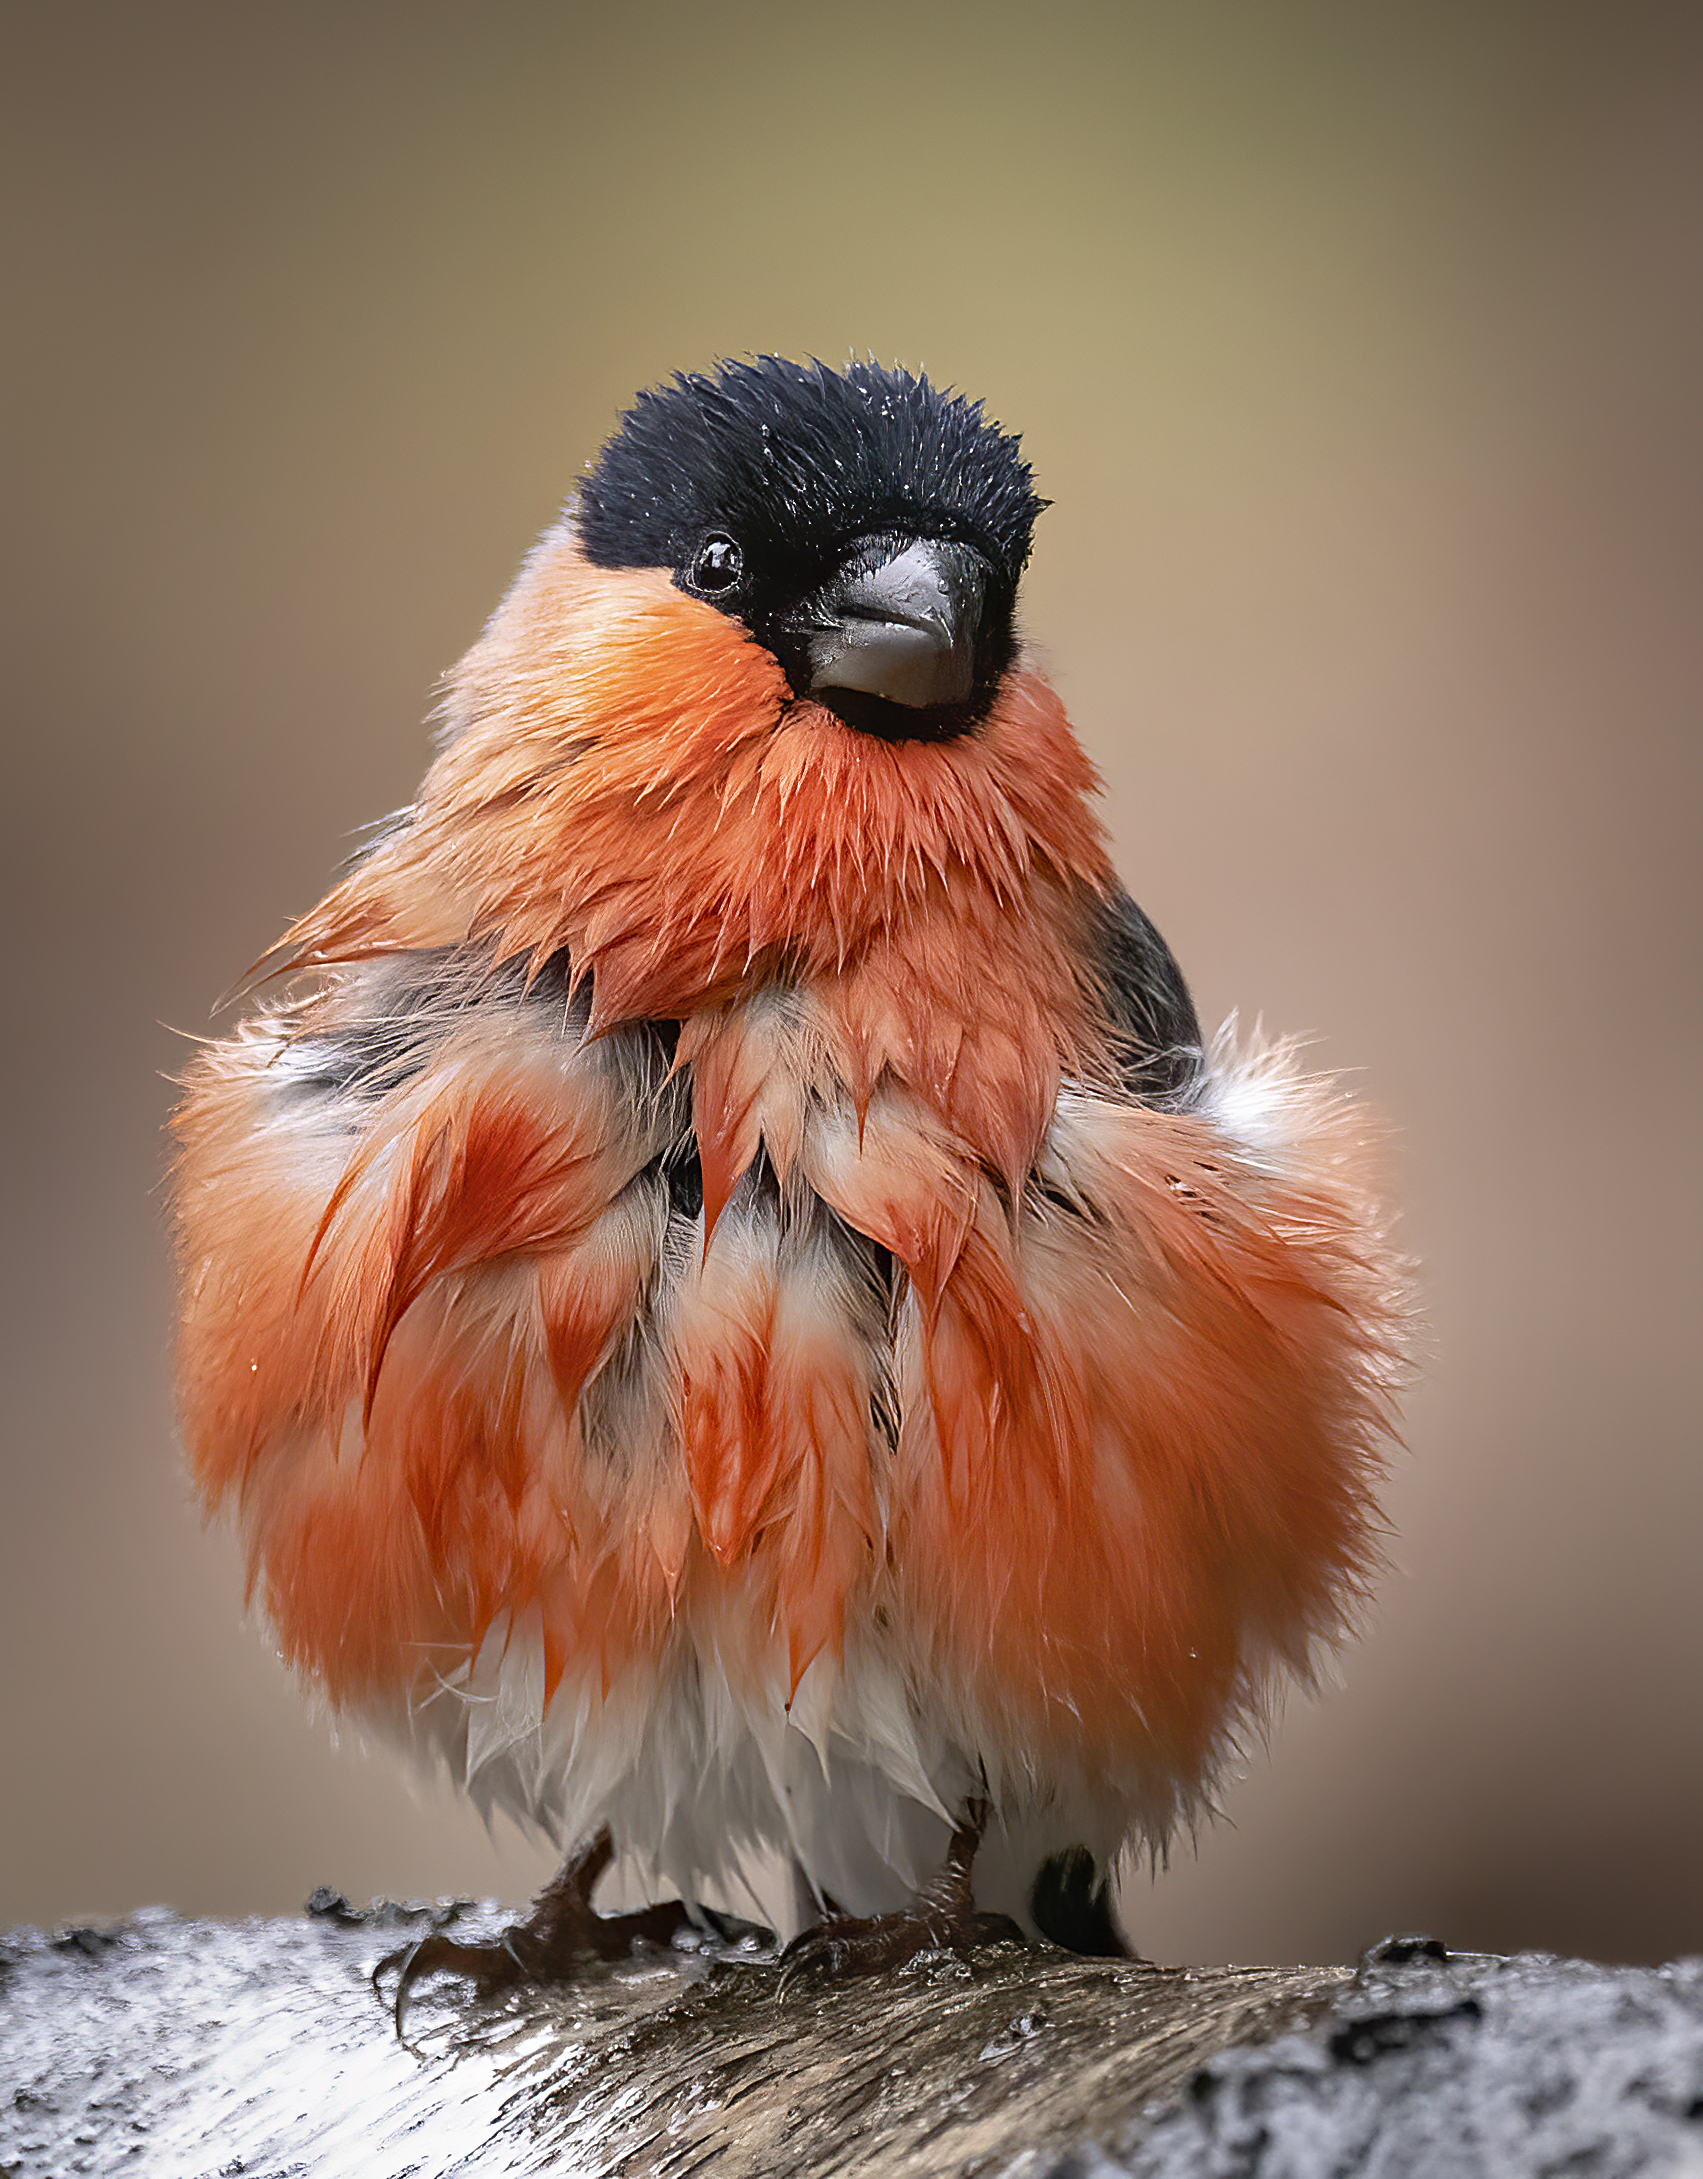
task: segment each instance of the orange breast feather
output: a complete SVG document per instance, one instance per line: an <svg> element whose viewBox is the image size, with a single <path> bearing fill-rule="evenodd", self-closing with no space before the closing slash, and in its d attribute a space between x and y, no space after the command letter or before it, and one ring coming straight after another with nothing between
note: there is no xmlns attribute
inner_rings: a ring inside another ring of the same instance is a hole
<svg viewBox="0 0 1703 2179"><path fill-rule="evenodd" d="M1393 1324L1390 1275L1343 1124L1273 1077L1296 1146L1276 1160L1243 1154L1206 1113L1139 1110L1113 1095L1110 1050L1080 969L1089 924L1113 878L1086 796L1094 782L1049 688L1017 672L973 744L879 743L789 695L773 660L661 575L589 568L566 535L543 549L451 684L448 743L411 814L286 940L285 962L328 979L197 1062L179 1121L185 1432L206 1501L239 1505L252 1568L285 1651L341 1700L420 1689L470 1656L499 1615L540 1615L552 1688L566 1669L606 1687L700 1626L732 1673L787 1682L879 1618L918 1671L1040 1764L1090 1741L1106 1760L1199 1769L1257 1647L1302 1663L1368 1565L1369 1472ZM440 956L521 967L505 1004L467 1007L405 1081L309 1097L302 1060L382 965ZM701 1166L704 1221L688 1257L669 1218L667 1172L688 1132ZM645 1083L613 1062L625 1023L677 1023L672 1069ZM565 955L586 1011L577 1026L527 1007L524 981Z"/></svg>

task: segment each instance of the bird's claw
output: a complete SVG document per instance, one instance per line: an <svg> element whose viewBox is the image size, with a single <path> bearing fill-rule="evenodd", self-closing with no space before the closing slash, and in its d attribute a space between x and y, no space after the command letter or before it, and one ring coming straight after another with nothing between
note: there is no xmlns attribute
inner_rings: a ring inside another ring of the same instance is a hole
<svg viewBox="0 0 1703 2179"><path fill-rule="evenodd" d="M782 1950L779 1961L782 1995L797 1988L869 1973L893 1972L927 1953L944 1953L963 1959L977 1950L996 1944L1029 1943L1021 1927L1007 1915L990 1912L943 1913L937 1910L921 1913L908 1910L870 1917L835 1916L800 1933Z"/></svg>
<svg viewBox="0 0 1703 2179"><path fill-rule="evenodd" d="M409 1996L416 1984L435 1974L459 1976L472 1984L475 2000L486 2001L511 1988L558 1986L574 1981L595 1961L612 1962L677 1942L681 1931L697 1926L703 1952L750 1950L754 1939L765 1948L774 1944L772 1931L738 1917L702 1910L695 1926L682 1903L670 1902L626 1916L598 1916L581 1903L558 1900L554 1910L504 1930L493 1943L467 1943L433 1932L389 1953L373 1968L370 1980L382 2000L381 1978L395 1970L398 1983L390 2006L399 2040L406 2042L404 2023Z"/></svg>
<svg viewBox="0 0 1703 2179"><path fill-rule="evenodd" d="M375 1965L369 1978L376 1994L383 1998L382 1978L395 1969L398 1983L390 2006L398 2040L406 2042L404 2023L409 1996L415 1984L434 1974L460 1975L474 1984L476 1996L483 1999L524 1978L525 1970L506 1933L495 1944L467 1944L434 1932L390 1952Z"/></svg>

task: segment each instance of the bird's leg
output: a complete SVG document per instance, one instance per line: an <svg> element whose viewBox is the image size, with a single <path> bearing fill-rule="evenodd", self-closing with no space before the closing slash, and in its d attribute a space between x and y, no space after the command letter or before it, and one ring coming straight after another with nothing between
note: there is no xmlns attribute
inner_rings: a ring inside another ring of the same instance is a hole
<svg viewBox="0 0 1703 2179"><path fill-rule="evenodd" d="M972 1864L990 1812L986 1801L974 1801L967 1808L964 1820L952 1835L943 1864L900 1911L857 1918L832 1908L822 1921L797 1935L782 1953L782 1972L789 1977L828 1978L896 1969L925 1951L963 1952L995 1942L1028 1942L1020 1926L1007 1915L976 1910L971 1879Z"/></svg>
<svg viewBox="0 0 1703 2179"><path fill-rule="evenodd" d="M476 1997L487 1998L511 1987L561 1984L573 1981L588 1961L623 1959L642 1941L664 1946L692 1919L683 1901L671 1901L622 1915L601 1915L591 1905L592 1892L614 1857L614 1844L607 1826L571 1857L539 1896L531 1914L489 1943L466 1943L436 1933L391 1953L373 1970L374 1986L393 1967L399 1973L392 2009L400 2038L408 1996L415 1984L434 1973L460 1976L473 1984Z"/></svg>

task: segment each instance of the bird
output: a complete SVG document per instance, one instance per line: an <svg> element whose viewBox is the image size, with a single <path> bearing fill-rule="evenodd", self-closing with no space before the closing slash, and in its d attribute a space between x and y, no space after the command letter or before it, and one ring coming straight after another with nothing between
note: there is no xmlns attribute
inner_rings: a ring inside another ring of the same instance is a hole
<svg viewBox="0 0 1703 2179"><path fill-rule="evenodd" d="M258 968L245 1019L193 1058L174 1120L181 1431L203 1508L232 1518L278 1652L336 1712L555 1842L562 1872L499 1942L431 1936L398 1957L397 2026L410 1985L440 1973L487 1995L695 1929L784 1871L777 1925L800 1972L885 1972L930 1949L1007 1937L1128 1955L1113 1879L1212 1808L1227 1762L1358 1623L1382 1560L1378 1487L1396 1424L1410 1309L1367 1114L1283 1042L1203 1032L1182 971L1115 871L1094 771L1016 619L1040 499L1020 443L971 398L903 369L754 355L639 394L445 686L424 784ZM650 1904L604 1914L591 1895L617 1856Z"/></svg>

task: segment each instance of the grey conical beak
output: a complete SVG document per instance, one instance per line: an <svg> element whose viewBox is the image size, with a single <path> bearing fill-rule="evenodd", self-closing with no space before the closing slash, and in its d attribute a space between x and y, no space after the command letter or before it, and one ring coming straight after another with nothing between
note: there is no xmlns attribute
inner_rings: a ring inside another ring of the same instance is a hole
<svg viewBox="0 0 1703 2179"><path fill-rule="evenodd" d="M916 709L958 705L969 699L975 684L975 647L984 594L984 573L980 557L969 548L946 540L917 539L872 567L858 566L828 586L819 602L831 623L812 634L807 644L811 693L833 690L856 691Z"/></svg>

